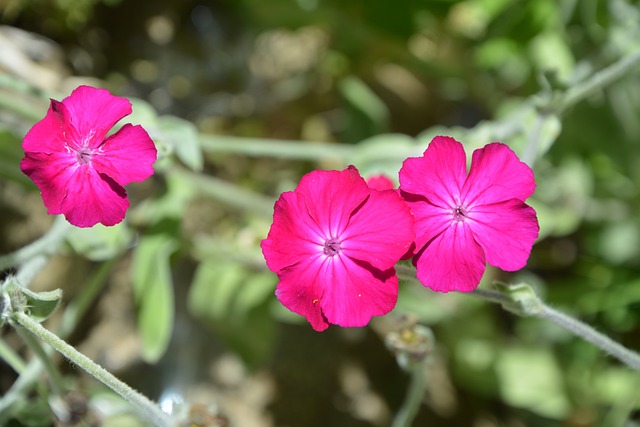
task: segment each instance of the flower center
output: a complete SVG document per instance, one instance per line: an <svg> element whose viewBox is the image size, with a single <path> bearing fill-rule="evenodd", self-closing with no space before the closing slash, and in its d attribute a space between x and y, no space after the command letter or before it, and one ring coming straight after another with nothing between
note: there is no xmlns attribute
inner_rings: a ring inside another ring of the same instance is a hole
<svg viewBox="0 0 640 427"><path fill-rule="evenodd" d="M325 242L323 251L326 256L332 257L340 253L341 247L341 243L338 239L332 238Z"/></svg>
<svg viewBox="0 0 640 427"><path fill-rule="evenodd" d="M467 217L467 210L461 206L457 206L453 211L453 220L457 222L461 222L465 220Z"/></svg>
<svg viewBox="0 0 640 427"><path fill-rule="evenodd" d="M76 158L79 164L82 165L89 163L90 163L93 155L93 151L88 148L82 148L76 152Z"/></svg>

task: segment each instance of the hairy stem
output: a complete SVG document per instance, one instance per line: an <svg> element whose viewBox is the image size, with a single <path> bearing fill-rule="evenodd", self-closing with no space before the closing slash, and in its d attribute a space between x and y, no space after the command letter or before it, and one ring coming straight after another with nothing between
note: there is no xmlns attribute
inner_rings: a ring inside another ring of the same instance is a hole
<svg viewBox="0 0 640 427"><path fill-rule="evenodd" d="M600 348L607 353L616 358L635 370L640 370L640 354L628 349L605 335L597 331L592 327L548 306L543 304L542 311L539 315L539 317L552 321L575 335L580 337L590 342Z"/></svg>
<svg viewBox="0 0 640 427"><path fill-rule="evenodd" d="M22 312L16 312L12 314L13 320L59 352L74 364L83 369L114 391L127 401L136 406L139 410L153 425L161 427L170 427L170 417L162 411L159 406L114 376L106 370L81 353L54 334L32 319L26 314Z"/></svg>
<svg viewBox="0 0 640 427"><path fill-rule="evenodd" d="M84 286L80 287L80 294L70 302L63 314L58 331L58 335L63 339L70 335L78 322L86 312L100 292L106 282L107 276L113 264L116 260L112 259L100 265L99 269L89 281ZM32 358L23 370L18 372L21 374L11 387L0 399L0 425L4 425L12 407L19 401L24 399L27 393L31 390L38 379L39 375L43 368L43 364L39 358ZM49 347L45 347L45 351L48 356L54 351ZM6 360L5 353L1 357Z"/></svg>
<svg viewBox="0 0 640 427"><path fill-rule="evenodd" d="M552 308L547 305L535 295L536 303L536 311L520 312L516 313L525 316L533 316L545 319L551 321L561 327L595 345L607 353L616 358L630 367L636 370L640 370L640 354L628 349L605 335L597 331L592 327L570 316ZM501 304L506 307L515 302L510 295L500 292L480 289L476 289L471 294L482 298L489 301Z"/></svg>

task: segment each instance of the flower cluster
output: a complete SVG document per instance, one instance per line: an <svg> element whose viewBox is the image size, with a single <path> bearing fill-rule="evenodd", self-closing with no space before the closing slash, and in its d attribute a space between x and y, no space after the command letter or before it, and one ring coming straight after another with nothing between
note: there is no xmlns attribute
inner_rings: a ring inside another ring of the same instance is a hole
<svg viewBox="0 0 640 427"><path fill-rule="evenodd" d="M366 325L373 316L383 315L392 310L397 299L398 281L393 265L403 258L412 257L420 283L436 291L472 291L479 285L487 263L507 271L515 271L525 266L539 229L535 211L524 202L536 189L532 170L518 159L509 146L495 142L473 152L470 170L467 174L466 157L462 144L450 137L439 136L433 139L423 156L405 160L399 173L400 189L394 191L391 181L382 177L373 177L366 183L353 165L343 171L314 171L304 176L295 191L283 193L275 205L273 224L261 246L268 266L280 279L276 289L277 298L289 309L307 318L314 329L320 331L332 324L348 327Z"/></svg>
<svg viewBox="0 0 640 427"><path fill-rule="evenodd" d="M22 171L31 178L40 190L49 214L63 214L70 223L79 227L90 227L98 223L110 226L122 221L129 203L124 186L130 183L144 180L153 174L153 167L157 154L154 143L142 127L125 124L114 134L107 136L112 127L121 119L132 112L131 104L128 100L111 95L107 90L84 86L80 86L61 102L53 100L44 119L34 125L24 138L23 145L25 156L20 165Z"/></svg>

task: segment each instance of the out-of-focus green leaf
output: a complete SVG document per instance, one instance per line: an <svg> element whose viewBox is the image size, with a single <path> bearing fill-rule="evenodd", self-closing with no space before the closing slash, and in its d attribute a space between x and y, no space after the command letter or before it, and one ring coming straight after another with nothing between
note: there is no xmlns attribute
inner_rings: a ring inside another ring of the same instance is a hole
<svg viewBox="0 0 640 427"><path fill-rule="evenodd" d="M27 176L22 173L20 169L20 162L24 154L21 144L21 138L10 129L0 124L0 179L17 182L23 185L29 185L30 181Z"/></svg>
<svg viewBox="0 0 640 427"><path fill-rule="evenodd" d="M160 141L171 147L172 150L183 163L194 171L201 171L204 163L202 152L198 139L198 132L196 126L192 123L183 119L173 116L161 116L158 121L157 128L159 132L157 136L158 141Z"/></svg>
<svg viewBox="0 0 640 427"><path fill-rule="evenodd" d="M129 246L133 238L133 234L124 221L116 225L108 227L98 224L90 228L83 228L73 227L66 239L76 252L89 259L95 261L102 261L110 259L126 250Z"/></svg>
<svg viewBox="0 0 640 427"><path fill-rule="evenodd" d="M178 219L182 218L190 200L195 195L197 188L190 179L186 175L173 173L174 174L165 174L167 188L166 193L159 197L154 199L149 198L144 200L129 213L130 218L135 222L154 224L158 223L165 219Z"/></svg>
<svg viewBox="0 0 640 427"><path fill-rule="evenodd" d="M618 264L632 260L637 259L640 251L640 227L636 220L624 220L606 226L602 233L600 249L603 257L613 264Z"/></svg>
<svg viewBox="0 0 640 427"><path fill-rule="evenodd" d="M344 139L349 142L356 142L373 135L383 132L387 129L389 120L389 112L387 107L381 99L360 79L354 76L350 76L341 82L339 88L342 95L349 108L347 110L348 115L347 120L348 121Z"/></svg>
<svg viewBox="0 0 640 427"><path fill-rule="evenodd" d="M558 79L562 82L569 82L575 65L575 61L571 51L561 34L555 31L549 31L538 34L530 43L530 52L533 63L539 71L543 72L548 71L554 71Z"/></svg>
<svg viewBox="0 0 640 427"><path fill-rule="evenodd" d="M207 260L201 263L193 280L188 297L188 307L190 312L201 319L223 337L226 342L240 354L248 365L254 365L267 354L273 343L274 324L269 315L268 306L264 304L273 293L277 279L275 275L265 272L254 272L230 260L220 261Z"/></svg>
<svg viewBox="0 0 640 427"><path fill-rule="evenodd" d="M504 401L513 406L527 409L540 415L556 419L561 419L567 416L571 409L571 405L566 396L562 382L563 375L561 370L550 351L543 348L514 348L503 348L499 354L496 366L501 396Z"/></svg>
<svg viewBox="0 0 640 427"><path fill-rule="evenodd" d="M47 401L43 396L39 395L34 398L29 398L21 399L11 408L11 412L19 424L15 424L16 425L28 427L47 427L52 425L52 411ZM12 426L14 424L8 423L2 425Z"/></svg>
<svg viewBox="0 0 640 427"><path fill-rule="evenodd" d="M154 138L153 130L157 124L158 116L151 104L144 100L137 98L128 98L132 105L132 113L126 117L124 121L137 125L142 125L149 132L151 137Z"/></svg>
<svg viewBox="0 0 640 427"><path fill-rule="evenodd" d="M621 367L609 367L601 371L597 372L594 379L595 381L593 389L603 401L613 405L618 404L626 404L631 403L631 397L636 396L635 408L640 408L640 401L637 400L638 392L639 380L637 375L630 375L629 369Z"/></svg>
<svg viewBox="0 0 640 427"><path fill-rule="evenodd" d="M241 284L244 275L240 266L234 263L225 264L213 262L203 262L199 266L190 289L188 300L189 311L197 315L217 319L224 318L232 312L233 308L233 302Z"/></svg>
<svg viewBox="0 0 640 427"><path fill-rule="evenodd" d="M381 134L366 139L357 144L354 153L348 161L357 166L362 175L369 175L383 173L397 180L398 172L404 159L408 157L421 155L426 147L419 146L414 139L406 135L400 134Z"/></svg>
<svg viewBox="0 0 640 427"><path fill-rule="evenodd" d="M216 319L221 319L226 317L241 318L252 309L266 300L274 292L277 279L274 274L266 272L253 272L232 261L226 260L225 262L205 261L199 265L191 287L188 300L189 310L196 315Z"/></svg>
<svg viewBox="0 0 640 427"><path fill-rule="evenodd" d="M170 256L177 247L177 243L172 235L164 233L147 235L142 237L134 252L132 269L133 289L138 312L138 330L141 336L143 357L146 362L155 363L164 353L169 343L172 332L174 313L174 296L170 265Z"/></svg>

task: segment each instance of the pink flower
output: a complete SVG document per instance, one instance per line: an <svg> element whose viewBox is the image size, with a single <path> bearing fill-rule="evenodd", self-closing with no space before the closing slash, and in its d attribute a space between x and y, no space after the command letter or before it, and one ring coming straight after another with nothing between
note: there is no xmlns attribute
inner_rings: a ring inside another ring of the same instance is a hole
<svg viewBox="0 0 640 427"><path fill-rule="evenodd" d="M383 174L378 174L380 175L375 175L368 178L366 180L367 185L372 189L379 190L387 190L395 188L393 181L387 176Z"/></svg>
<svg viewBox="0 0 640 427"><path fill-rule="evenodd" d="M315 330L322 331L332 324L348 327L366 326L372 316L383 315L392 310L397 300L398 280L393 267L413 241L413 218L407 206L395 190L380 191L369 188L355 167L351 166L343 171L314 171L304 176L295 191L283 193L275 205L273 223L268 235L261 245L268 267L277 274L280 280L275 295L286 308L307 318Z"/></svg>
<svg viewBox="0 0 640 427"><path fill-rule="evenodd" d="M23 145L25 156L20 165L22 171L31 178L40 190L49 214L63 214L70 223L79 227L90 227L99 222L105 225L114 225L122 221L129 203L124 186L131 182L144 180L153 174L153 166L157 153L154 143L142 127L126 124L116 133L107 137L109 130L122 118L132 112L129 100L111 95L107 90L84 86L80 86L61 102L52 99L50 107L44 119L34 125L24 138Z"/></svg>
<svg viewBox="0 0 640 427"><path fill-rule="evenodd" d="M535 210L523 202L535 191L535 184L532 170L518 159L514 152L502 143L491 143L473 153L470 171L467 176L465 153L462 144L452 138L440 136L434 138L422 157L405 159L399 174L401 191L410 206L416 221L416 254L414 258L418 279L426 286L440 292L459 291L468 292L476 288L482 277L487 263L507 271L519 270L525 266L539 229Z"/></svg>

